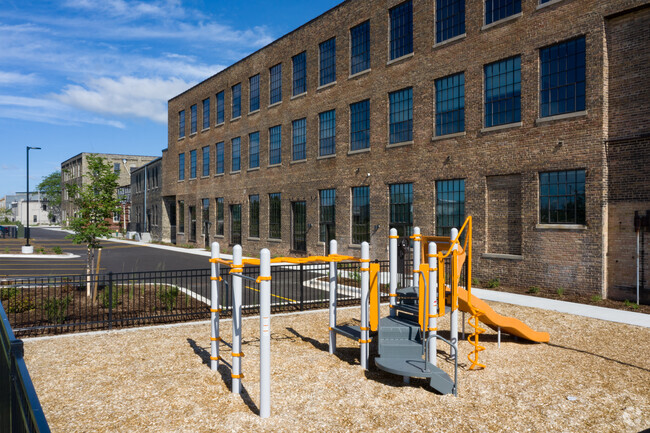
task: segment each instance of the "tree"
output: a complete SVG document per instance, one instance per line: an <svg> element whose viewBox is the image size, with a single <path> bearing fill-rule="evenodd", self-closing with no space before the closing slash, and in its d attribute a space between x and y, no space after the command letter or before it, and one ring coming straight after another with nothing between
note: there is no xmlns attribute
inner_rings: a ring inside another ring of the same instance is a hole
<svg viewBox="0 0 650 433"><path fill-rule="evenodd" d="M44 176L42 181L37 186L38 189L48 202L49 208L48 217L51 219L56 216L60 220L60 211L62 195L61 172L57 170L47 176Z"/></svg>
<svg viewBox="0 0 650 433"><path fill-rule="evenodd" d="M72 201L78 209L76 216L71 219L69 227L74 233L67 236L76 244L83 244L87 245L88 254L87 259L87 296L95 298L95 294L91 284L90 275L96 273L95 261L97 249L101 248L100 239L112 235L109 219L113 217L113 212L119 212L120 203L116 194L118 174L114 172L112 165L108 163L101 157L92 154L87 157L88 171L82 176L88 180L80 185L72 184L67 186Z"/></svg>

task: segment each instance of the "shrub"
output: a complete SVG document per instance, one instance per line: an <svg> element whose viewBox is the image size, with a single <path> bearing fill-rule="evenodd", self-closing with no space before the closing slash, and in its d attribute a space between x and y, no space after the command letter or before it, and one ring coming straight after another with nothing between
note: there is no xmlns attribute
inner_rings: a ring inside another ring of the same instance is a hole
<svg viewBox="0 0 650 433"><path fill-rule="evenodd" d="M499 278L493 278L488 281L486 285L486 288L497 288L500 286L500 282Z"/></svg>
<svg viewBox="0 0 650 433"><path fill-rule="evenodd" d="M54 254L61 255L59 254L63 254L63 252L61 248L62 247L56 246L54 246L53 249Z"/></svg>
<svg viewBox="0 0 650 433"><path fill-rule="evenodd" d="M531 294L535 294L539 293L540 289L540 288L535 286L531 286L527 291L527 293Z"/></svg>
<svg viewBox="0 0 650 433"><path fill-rule="evenodd" d="M46 312L49 321L53 323L57 323L59 324L64 322L67 316L67 309L71 302L73 298L71 294L62 299L52 298L46 299L43 304L43 308Z"/></svg>
<svg viewBox="0 0 650 433"><path fill-rule="evenodd" d="M115 287L112 288L112 300L111 298L111 294L108 287L103 289L99 296L100 303L105 309L110 307L114 308L121 303L120 299L122 298L122 290Z"/></svg>
<svg viewBox="0 0 650 433"><path fill-rule="evenodd" d="M636 309L638 308L638 305L635 303L631 302L627 299L624 300L624 305L631 308Z"/></svg>
<svg viewBox="0 0 650 433"><path fill-rule="evenodd" d="M599 295L592 295L591 298L591 302L597 303L598 302L602 301L602 297Z"/></svg>
<svg viewBox="0 0 650 433"><path fill-rule="evenodd" d="M10 250L8 246L7 245L4 249L5 254L9 254L10 252Z"/></svg>
<svg viewBox="0 0 650 433"><path fill-rule="evenodd" d="M472 278L472 285L475 286L480 286L481 284L480 285L480 280L477 278Z"/></svg>
<svg viewBox="0 0 650 433"><path fill-rule="evenodd" d="M158 291L157 295L167 311L170 311L176 306L177 298L179 292L178 288L174 287L161 287Z"/></svg>
<svg viewBox="0 0 650 433"><path fill-rule="evenodd" d="M565 291L565 289L561 287L557 289L556 292L559 297L562 297L564 295Z"/></svg>
<svg viewBox="0 0 650 433"><path fill-rule="evenodd" d="M18 295L19 291L16 287L12 286L9 287L0 289L0 300L9 300L16 297Z"/></svg>
<svg viewBox="0 0 650 433"><path fill-rule="evenodd" d="M7 312L12 313L20 313L34 309L35 305L31 298L27 297L26 298L20 299L15 298L9 299L7 306Z"/></svg>
<svg viewBox="0 0 650 433"><path fill-rule="evenodd" d="M41 247L40 247L36 249L36 253L41 254L45 254L45 248Z"/></svg>

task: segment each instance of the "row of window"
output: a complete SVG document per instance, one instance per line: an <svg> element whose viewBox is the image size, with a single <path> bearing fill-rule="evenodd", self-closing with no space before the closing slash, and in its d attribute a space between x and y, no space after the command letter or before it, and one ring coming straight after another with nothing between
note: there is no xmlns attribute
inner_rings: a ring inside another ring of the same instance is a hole
<svg viewBox="0 0 650 433"><path fill-rule="evenodd" d="M567 171L545 172L539 174L539 222L545 224L585 224L585 170L569 170ZM452 227L460 228L465 218L465 179L441 180L436 182L436 235L449 237ZM396 228L399 236L403 237L412 235L413 219L413 183L389 184L389 210L390 228ZM351 243L356 244L370 240L371 231L370 218L370 186L365 186L351 187ZM319 240L324 243L336 238L336 189L319 190ZM300 251L306 251L306 201L296 201L291 203L292 238L292 249ZM282 239L282 200L281 193L270 193L268 197L268 239ZM249 238L260 238L260 194L249 195ZM242 221L241 204L230 204L229 211L231 220L230 229L230 243L241 243L242 231ZM223 236L225 231L224 216L224 197L215 199L216 213L216 236ZM210 218L210 198L201 201L204 227ZM179 201L179 231L184 231L184 202Z"/></svg>
<svg viewBox="0 0 650 433"><path fill-rule="evenodd" d="M491 77L491 84L489 114L486 107L486 126L505 123L520 116L519 89L520 81L516 81L520 71L516 64L518 57L503 65L495 65L499 69L486 71ZM546 76L549 83L542 93L546 99L541 104L542 116L552 115L553 110L561 114L564 105L566 111L573 111L568 104L579 105L577 99L584 98L584 89L580 95L580 88L571 89L569 85L558 84L554 86L549 82L571 74L570 70L579 68L578 64L564 65L572 54L578 62L579 52L571 54L555 54L555 58L551 59L552 54L548 53L550 67ZM407 1L389 10L389 58L393 60L413 53L413 1ZM465 0L436 0L436 43L465 34ZM350 74L354 75L370 69L370 21L368 20L350 29ZM319 87L336 82L336 36L319 44ZM485 23L490 24L521 12L521 0L485 0ZM292 96L297 96L307 92L306 83L306 50L292 57ZM282 62L269 68L269 106L282 101ZM249 78L249 112L260 110L260 73ZM231 86L231 119L239 118L242 113L241 101L242 83ZM225 122L225 91L221 91L215 95L216 125ZM446 115L440 130L457 129L465 120L458 117L462 113L457 112ZM210 97L203 100L203 129L210 128ZM197 103L190 107L190 134L197 133ZM179 112L179 139L186 135L185 109ZM553 72L552 68L556 63L565 71ZM580 80L565 77L578 88ZM540 0L541 5L552 0ZM486 106L488 99L488 91L486 87Z"/></svg>

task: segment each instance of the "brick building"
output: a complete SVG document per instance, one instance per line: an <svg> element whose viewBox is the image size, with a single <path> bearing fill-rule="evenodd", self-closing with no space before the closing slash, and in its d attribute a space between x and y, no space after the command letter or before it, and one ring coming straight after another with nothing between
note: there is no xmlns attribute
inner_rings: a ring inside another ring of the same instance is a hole
<svg viewBox="0 0 650 433"><path fill-rule="evenodd" d="M505 284L520 286L562 287L570 291L607 295L609 287L629 287L628 271L635 254L628 243L634 210L648 207L649 57L648 30L650 26L648 1L616 0L384 1L348 0L169 101L168 148L163 153L163 240L175 232L177 241L205 244L216 238L224 246L241 243L245 252L253 255L265 246L275 254L323 254L329 238L337 238L341 254L358 254L361 241L370 241L371 258L386 258L389 227L407 236L415 225L425 234L446 234L471 214L474 218L474 274L481 279L499 278Z"/></svg>
<svg viewBox="0 0 650 433"><path fill-rule="evenodd" d="M149 233L153 241L160 241L162 238L162 197L161 193L162 187L162 158L159 157L131 171L131 218L129 224L129 231L133 231L141 233Z"/></svg>
<svg viewBox="0 0 650 433"><path fill-rule="evenodd" d="M105 162L112 164L114 171L119 174L118 181L118 188L116 192L122 195L128 195L131 183L131 171L156 158L155 156L90 153L83 152L61 163L62 188L61 217L62 224L66 225L69 218L73 216L76 209L71 199L68 195L66 185L73 183L80 185L83 183L84 179L83 175L87 172L88 168L87 158L89 154L104 158ZM123 229L126 221L128 223L128 209L130 205L126 203L121 204L125 210L126 214L115 215L112 222L113 226L116 230Z"/></svg>

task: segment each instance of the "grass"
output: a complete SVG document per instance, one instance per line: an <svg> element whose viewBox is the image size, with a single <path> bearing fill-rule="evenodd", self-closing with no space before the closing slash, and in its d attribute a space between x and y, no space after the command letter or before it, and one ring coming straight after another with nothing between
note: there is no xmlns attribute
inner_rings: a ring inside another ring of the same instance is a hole
<svg viewBox="0 0 650 433"><path fill-rule="evenodd" d="M600 302L602 301L602 297L599 295L592 295L591 298L591 302L596 303Z"/></svg>
<svg viewBox="0 0 650 433"><path fill-rule="evenodd" d="M565 291L565 289L561 287L557 289L556 292L559 297L562 297L564 295Z"/></svg>
<svg viewBox="0 0 650 433"><path fill-rule="evenodd" d="M526 293L532 294L536 294L540 292L540 288L536 286L531 286L527 291Z"/></svg>
<svg viewBox="0 0 650 433"><path fill-rule="evenodd" d="M170 288L162 287L159 290L156 286L157 292L157 296L164 306L167 311L171 311L176 305L177 297L179 292L178 288L174 287L168 287Z"/></svg>
<svg viewBox="0 0 650 433"><path fill-rule="evenodd" d="M105 309L110 307L115 308L120 304L120 300L122 297L122 290L120 287L119 289L113 286L111 291L109 291L109 288L106 288L100 293L99 298L101 304ZM110 298L112 293L112 299Z"/></svg>
<svg viewBox="0 0 650 433"><path fill-rule="evenodd" d="M486 284L486 288L490 289L494 288L498 288L500 285L500 279L498 278L494 278L489 280L488 281Z"/></svg>
<svg viewBox="0 0 650 433"><path fill-rule="evenodd" d="M637 308L638 310L638 305L635 303L631 302L627 299L625 299L624 302L625 307L631 308L636 310Z"/></svg>

